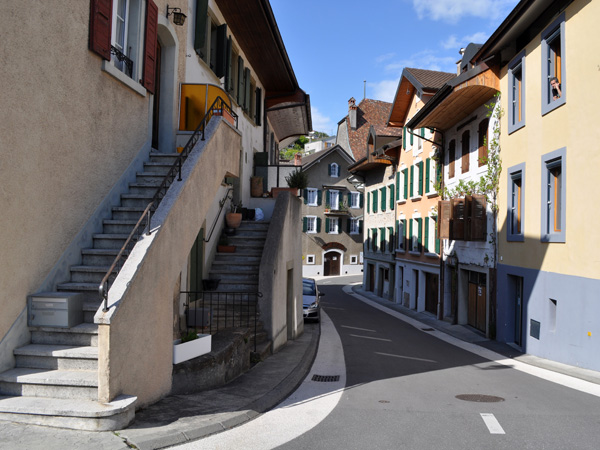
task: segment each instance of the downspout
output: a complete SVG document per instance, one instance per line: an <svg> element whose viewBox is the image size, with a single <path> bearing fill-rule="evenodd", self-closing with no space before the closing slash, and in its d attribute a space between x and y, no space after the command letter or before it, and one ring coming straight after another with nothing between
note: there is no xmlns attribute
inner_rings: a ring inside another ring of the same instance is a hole
<svg viewBox="0 0 600 450"><path fill-rule="evenodd" d="M442 321L444 316L445 282L445 277L444 248L445 239L440 242L440 290L437 319ZM427 140L427 141L440 147L438 164L441 164L442 170L441 172L440 189L442 193L442 199L443 201L444 179L443 165L445 148L445 136L443 131L432 128L433 132L439 132L441 136L441 143L439 144L433 141ZM441 215L438 210L438 232L441 226Z"/></svg>

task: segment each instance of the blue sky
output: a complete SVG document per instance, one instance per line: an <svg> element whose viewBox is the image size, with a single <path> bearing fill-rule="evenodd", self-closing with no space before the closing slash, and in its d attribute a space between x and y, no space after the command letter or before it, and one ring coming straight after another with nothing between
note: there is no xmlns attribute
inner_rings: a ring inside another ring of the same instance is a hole
<svg viewBox="0 0 600 450"><path fill-rule="evenodd" d="M519 1L515 0L371 0L366 2L357 0L303 0L299 2L288 0L270 0L277 23L300 86L311 96L313 129L334 135L338 123L347 113L347 100L353 96L358 102L363 99L366 79L366 97L391 102L395 93L400 75L404 67L428 69L455 73L460 49L470 42L484 43Z"/></svg>

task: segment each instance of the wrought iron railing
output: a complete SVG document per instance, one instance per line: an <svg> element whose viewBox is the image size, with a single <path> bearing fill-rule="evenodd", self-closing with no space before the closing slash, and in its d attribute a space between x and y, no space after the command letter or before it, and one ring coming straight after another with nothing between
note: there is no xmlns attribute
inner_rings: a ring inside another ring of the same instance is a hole
<svg viewBox="0 0 600 450"><path fill-rule="evenodd" d="M120 50L114 46L111 45L111 54L114 55L122 67L118 67L122 70L130 77L132 77L133 71L133 61Z"/></svg>
<svg viewBox="0 0 600 450"><path fill-rule="evenodd" d="M205 140L205 131L206 127L213 115L224 115L224 111L230 115L233 124L237 129L238 121L238 116L233 112L231 108L221 97L217 97L203 118L177 158L154 195L152 200L147 206L136 224L107 272L101 282L98 289L104 312L108 311L108 293L110 285L122 267L127 257L143 233L150 235L152 231L151 224L152 215L156 209L172 183L177 176L177 181L182 181L182 168L183 164L199 140Z"/></svg>
<svg viewBox="0 0 600 450"><path fill-rule="evenodd" d="M248 328L254 330L254 352L256 352L257 341L258 307L258 299L263 295L259 292L251 293L243 292L195 291L183 291L179 293L186 296L184 304L185 308L186 327L188 331L193 330L197 333L209 334L213 335L222 330L236 328Z"/></svg>

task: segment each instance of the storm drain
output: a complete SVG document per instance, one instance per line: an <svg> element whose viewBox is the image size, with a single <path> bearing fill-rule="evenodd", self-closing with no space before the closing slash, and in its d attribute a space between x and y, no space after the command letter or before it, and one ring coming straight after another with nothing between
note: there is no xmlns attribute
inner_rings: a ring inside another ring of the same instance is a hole
<svg viewBox="0 0 600 450"><path fill-rule="evenodd" d="M339 381L340 377L339 375L313 375L312 380L312 381L321 382L335 382Z"/></svg>
<svg viewBox="0 0 600 450"><path fill-rule="evenodd" d="M457 399L465 401L474 402L488 403L499 402L505 401L505 399L500 397L488 395L478 394L461 394L456 396Z"/></svg>

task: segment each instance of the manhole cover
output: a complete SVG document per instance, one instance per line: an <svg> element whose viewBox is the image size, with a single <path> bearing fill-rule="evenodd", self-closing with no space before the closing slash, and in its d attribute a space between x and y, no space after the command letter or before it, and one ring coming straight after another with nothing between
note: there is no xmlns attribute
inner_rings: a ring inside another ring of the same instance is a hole
<svg viewBox="0 0 600 450"><path fill-rule="evenodd" d="M312 381L321 382L334 382L339 381L340 377L339 375L335 375L331 376L332 375L327 376L319 375L314 375L313 374Z"/></svg>
<svg viewBox="0 0 600 450"><path fill-rule="evenodd" d="M387 404L391 402L390 401L384 400L380 400L379 403Z"/></svg>
<svg viewBox="0 0 600 450"><path fill-rule="evenodd" d="M423 328L422 331L434 331L434 329L432 328Z"/></svg>
<svg viewBox="0 0 600 450"><path fill-rule="evenodd" d="M506 400L500 397L488 395L478 394L461 394L456 396L457 399L465 401L476 402L486 403L501 402Z"/></svg>

